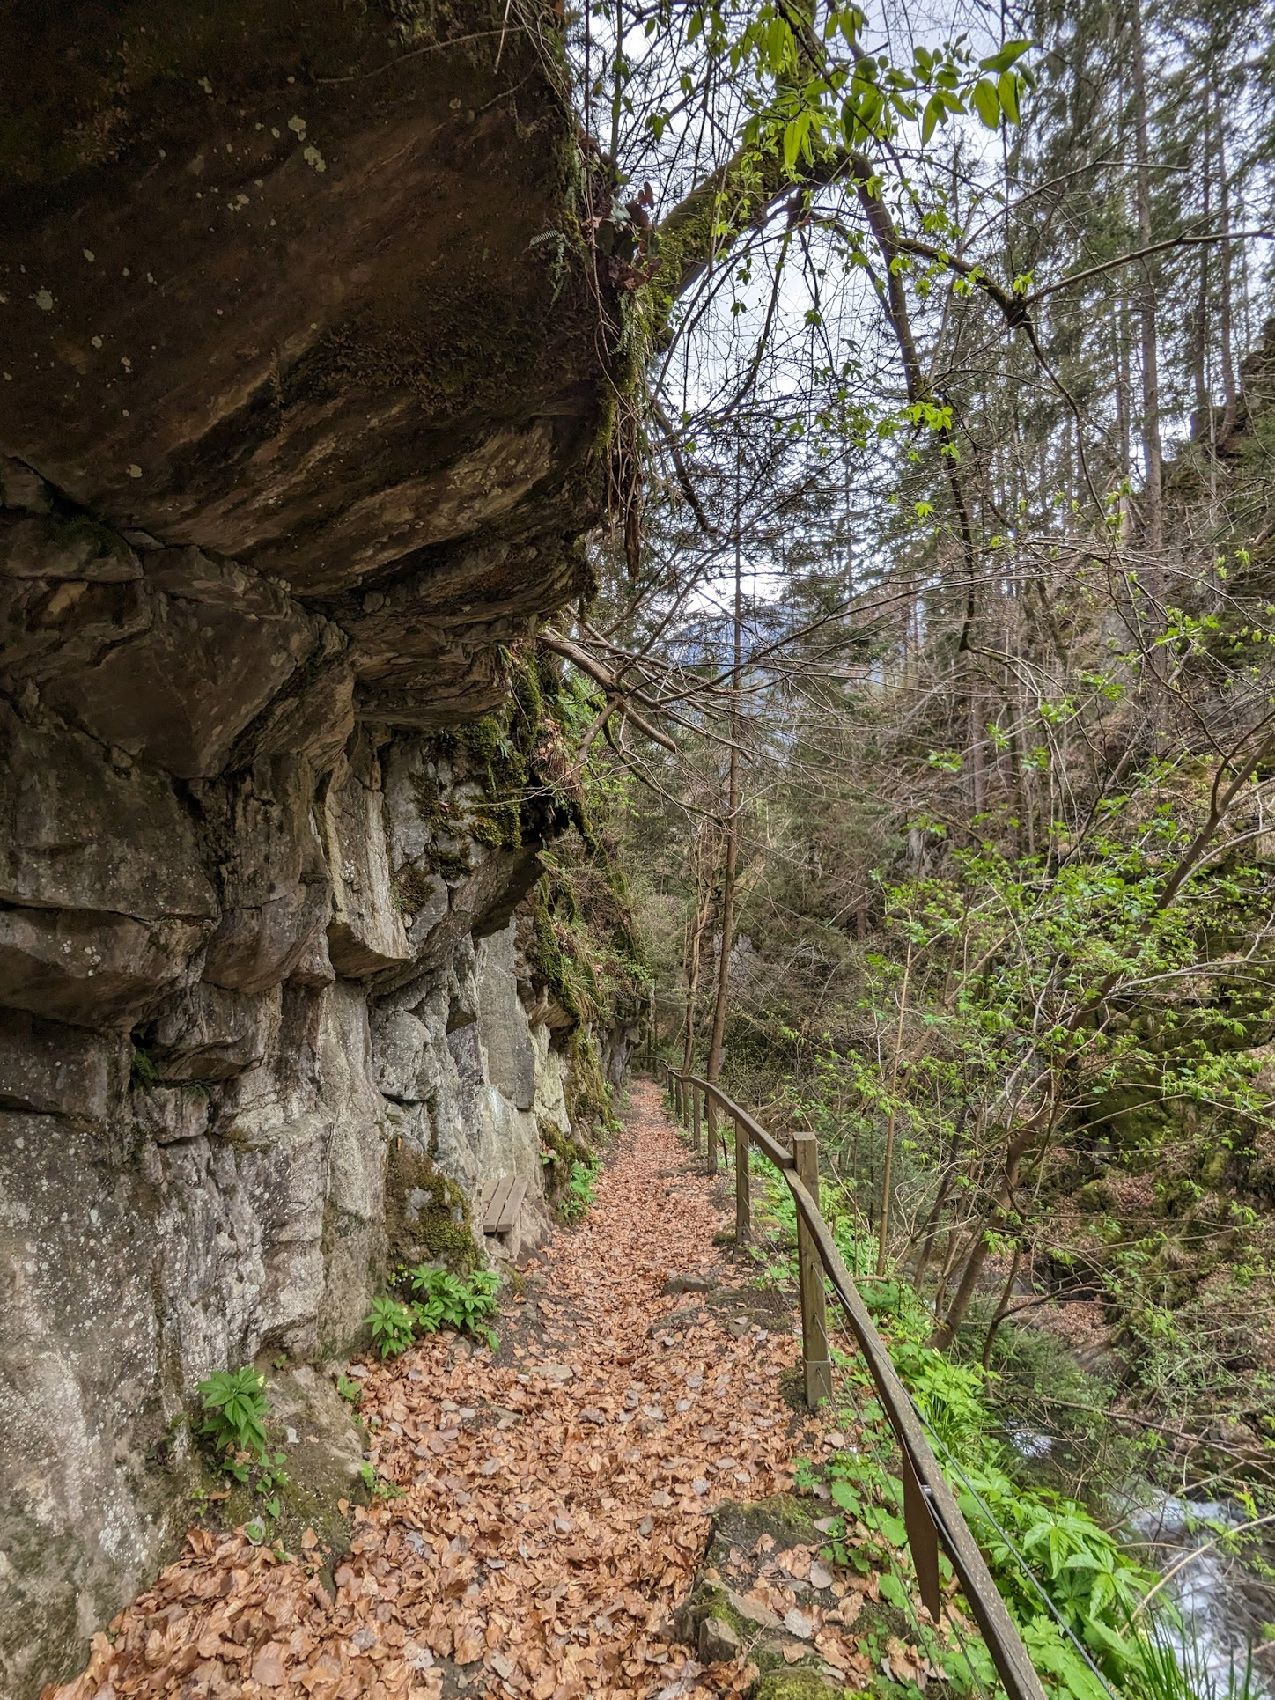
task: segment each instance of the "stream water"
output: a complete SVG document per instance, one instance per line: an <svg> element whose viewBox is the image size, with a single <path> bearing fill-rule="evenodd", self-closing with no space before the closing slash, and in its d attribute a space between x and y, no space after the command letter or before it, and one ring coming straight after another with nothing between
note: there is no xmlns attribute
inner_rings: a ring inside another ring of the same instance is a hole
<svg viewBox="0 0 1275 1700"><path fill-rule="evenodd" d="M1224 1700L1232 1692L1242 1696L1244 1672L1250 1670L1250 1695L1275 1700L1275 1641L1264 1639L1263 1628L1275 1618L1275 1583L1264 1581L1253 1564L1228 1552L1220 1534L1243 1523L1244 1515L1235 1504L1167 1493L1141 1481L1132 1480L1108 1504L1138 1558L1167 1579L1161 1593L1176 1607L1181 1626L1166 1629L1183 1656L1184 1666L1195 1673L1198 1700ZM1007 1431L1019 1455L1054 1486L1066 1488L1071 1469L1052 1437L1017 1424ZM1275 1567L1275 1541L1266 1541L1258 1551L1260 1562Z"/></svg>
<svg viewBox="0 0 1275 1700"><path fill-rule="evenodd" d="M1135 1541L1146 1546L1149 1563L1168 1578L1164 1591L1177 1607L1184 1628L1177 1638L1181 1646L1194 1646L1202 1671L1213 1681L1218 1696L1227 1695L1233 1670L1240 1679L1251 1661L1253 1693L1275 1697L1275 1643L1263 1640L1263 1627L1275 1606L1275 1593L1244 1560L1227 1552L1219 1532L1241 1526L1244 1514L1230 1503L1152 1492L1150 1499L1129 1515L1126 1525ZM1274 1556L1268 1548L1263 1555L1267 1562ZM1235 1692L1243 1692L1237 1679Z"/></svg>

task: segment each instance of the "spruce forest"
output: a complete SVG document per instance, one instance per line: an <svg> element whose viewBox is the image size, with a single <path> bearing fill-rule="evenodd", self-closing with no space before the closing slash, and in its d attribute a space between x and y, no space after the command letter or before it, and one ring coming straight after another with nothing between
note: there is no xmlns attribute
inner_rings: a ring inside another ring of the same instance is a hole
<svg viewBox="0 0 1275 1700"><path fill-rule="evenodd" d="M950 0L926 9L799 0L381 0L106 8L81 0L0 19L0 543L5 621L0 670L0 1418L0 1695L5 1700L443 1699L1269 1700L1275 1693L1275 30L1255 0Z"/></svg>

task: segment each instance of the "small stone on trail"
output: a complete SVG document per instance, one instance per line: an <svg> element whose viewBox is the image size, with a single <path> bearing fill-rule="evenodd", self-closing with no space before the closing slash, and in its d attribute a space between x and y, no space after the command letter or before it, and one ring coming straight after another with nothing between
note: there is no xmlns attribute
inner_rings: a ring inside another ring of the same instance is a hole
<svg viewBox="0 0 1275 1700"><path fill-rule="evenodd" d="M665 1296L694 1293L704 1293L714 1290L716 1283L709 1277L695 1274L669 1275L660 1292Z"/></svg>
<svg viewBox="0 0 1275 1700"><path fill-rule="evenodd" d="M733 1611L739 1616L756 1625L762 1630L777 1631L783 1627L783 1621L775 1611L756 1596L738 1593L728 1589L727 1596Z"/></svg>
<svg viewBox="0 0 1275 1700"><path fill-rule="evenodd" d="M812 1620L794 1606L785 1615L783 1622L784 1628L791 1634L803 1640L810 1640L814 1631Z"/></svg>
<svg viewBox="0 0 1275 1700"><path fill-rule="evenodd" d="M742 1644L736 1631L720 1617L708 1616L701 1623L698 1635L698 1652L701 1659L708 1664L731 1661L738 1657L742 1649Z"/></svg>

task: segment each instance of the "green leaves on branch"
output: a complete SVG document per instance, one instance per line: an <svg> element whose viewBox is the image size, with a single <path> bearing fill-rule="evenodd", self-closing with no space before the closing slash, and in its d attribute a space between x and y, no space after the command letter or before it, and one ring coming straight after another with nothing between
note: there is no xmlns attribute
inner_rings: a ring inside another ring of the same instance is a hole
<svg viewBox="0 0 1275 1700"><path fill-rule="evenodd" d="M744 130L744 142L781 157L786 174L797 179L836 149L865 150L896 135L902 125L920 124L922 144L929 142L937 126L973 113L989 128L1019 123L1023 74L1014 68L1031 43L1012 40L994 54L975 62L963 38L936 49L916 47L911 66L894 65L886 54L866 54L859 46L866 19L858 6L831 7L821 31L830 51L816 64L816 49L795 33L786 11L766 0L732 39L718 6L698 7L687 30L688 42L704 37L713 53L715 44L734 77L751 68L761 86L762 98ZM837 60L836 48L843 43L850 50L848 59Z"/></svg>

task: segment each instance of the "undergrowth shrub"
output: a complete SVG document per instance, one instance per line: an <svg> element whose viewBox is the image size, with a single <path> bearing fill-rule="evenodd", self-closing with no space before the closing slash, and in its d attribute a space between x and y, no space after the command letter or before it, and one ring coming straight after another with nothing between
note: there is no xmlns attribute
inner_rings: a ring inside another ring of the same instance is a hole
<svg viewBox="0 0 1275 1700"><path fill-rule="evenodd" d="M979 1364L959 1363L927 1343L934 1319L915 1289L897 1278L879 1280L866 1273L873 1260L851 1214L838 1214L835 1193L830 1202L830 1224L888 1345L893 1362L930 1435L936 1454L1037 1670L1058 1700L1110 1700L1111 1689L1131 1700L1184 1700L1199 1693L1211 1700L1243 1700L1251 1692L1248 1677L1200 1688L1175 1644L1172 1613L1143 1611L1143 1603L1158 1578L1128 1554L1085 1504L1024 1478L989 1395L996 1378ZM860 1362L847 1358L842 1364L858 1391L857 1402L844 1413L845 1426L857 1428L856 1445L837 1454L823 1470L838 1517L829 1537L836 1561L877 1576L881 1598L913 1617L905 1557L907 1540L895 1437ZM916 1641L958 1694L989 1692L996 1687L996 1672L981 1640L951 1645L928 1623L916 1622ZM788 1187L774 1173L767 1187L770 1213L779 1227L795 1226ZM770 1251L763 1278L796 1277L786 1253ZM812 1485L817 1472L803 1465L798 1483ZM940 1558L942 1578L951 1581L950 1565Z"/></svg>
<svg viewBox="0 0 1275 1700"><path fill-rule="evenodd" d="M374 1300L367 1320L374 1342L383 1359L399 1355L411 1345L418 1334L432 1334L445 1327L483 1339L494 1351L498 1343L496 1333L486 1324L497 1308L499 1274L479 1269L466 1277L426 1264L398 1271L397 1283L413 1295L409 1300L385 1294Z"/></svg>

